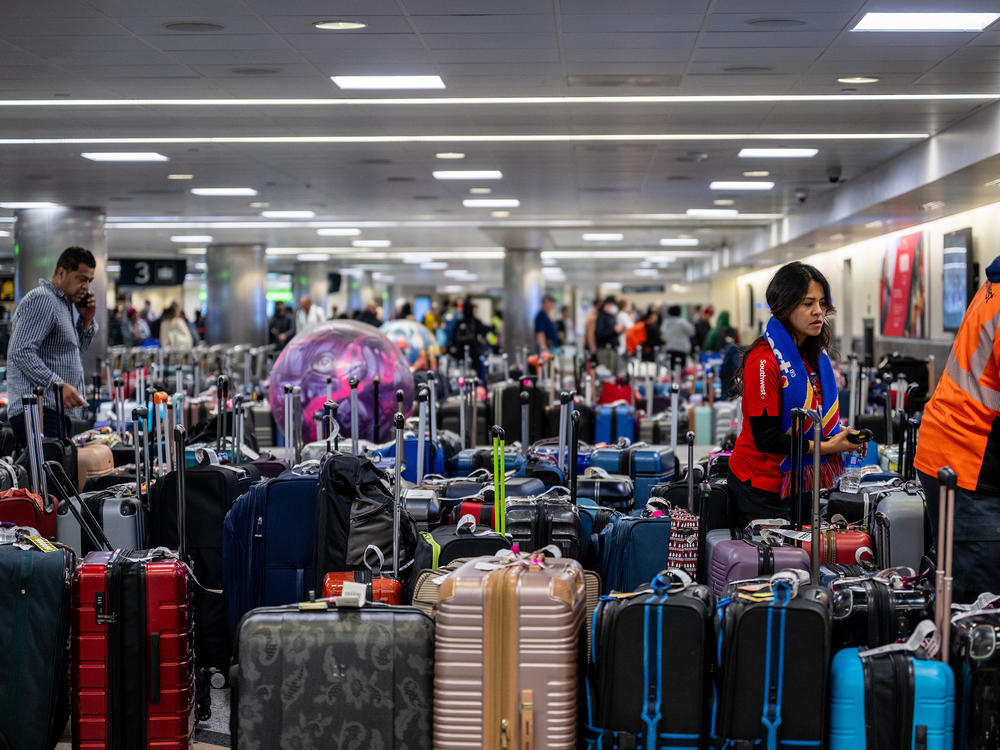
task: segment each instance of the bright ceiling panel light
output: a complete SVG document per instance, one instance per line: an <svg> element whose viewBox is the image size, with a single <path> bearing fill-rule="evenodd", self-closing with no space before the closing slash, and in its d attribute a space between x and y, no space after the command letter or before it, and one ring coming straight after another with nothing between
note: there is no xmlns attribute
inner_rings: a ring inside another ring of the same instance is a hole
<svg viewBox="0 0 1000 750"><path fill-rule="evenodd" d="M389 240L371 240L352 240L352 246L360 248L379 248L390 247L393 243Z"/></svg>
<svg viewBox="0 0 1000 750"><path fill-rule="evenodd" d="M391 282L395 281L395 276L381 272L376 271L372 275L372 279L375 281L379 281L391 283Z"/></svg>
<svg viewBox="0 0 1000 750"><path fill-rule="evenodd" d="M213 236L209 235L174 235L170 237L170 241L177 243L209 243L213 241Z"/></svg>
<svg viewBox="0 0 1000 750"><path fill-rule="evenodd" d="M362 22L345 20L322 20L311 23L313 27L320 30L330 30L337 31L365 29L368 25Z"/></svg>
<svg viewBox="0 0 1000 750"><path fill-rule="evenodd" d="M428 261L420 264L420 268L424 270L431 270L435 271L440 270L444 270L448 268L447 262L441 261Z"/></svg>
<svg viewBox="0 0 1000 750"><path fill-rule="evenodd" d="M464 287L460 285L453 284L451 285L446 285L441 288L444 293L453 294L460 293L464 291Z"/></svg>
<svg viewBox="0 0 1000 750"><path fill-rule="evenodd" d="M758 148L742 148L738 154L739 158L812 158L818 153L818 149L814 148Z"/></svg>
<svg viewBox="0 0 1000 750"><path fill-rule="evenodd" d="M463 200L463 206L469 208L516 208L521 205L518 199L497 198L495 199L467 199Z"/></svg>
<svg viewBox="0 0 1000 750"><path fill-rule="evenodd" d="M296 256L296 260L306 262L320 261L321 262L330 260L331 258L330 254L320 253L304 253Z"/></svg>
<svg viewBox="0 0 1000 750"><path fill-rule="evenodd" d="M434 256L429 253L422 253L420 254L409 254L403 255L401 259L404 264L413 265L422 265L428 263L433 262Z"/></svg>
<svg viewBox="0 0 1000 750"><path fill-rule="evenodd" d="M363 89L372 90L411 89L445 89L445 84L439 75L407 75L403 76L387 75L373 75L369 76L351 75L349 76L331 76L331 80L342 90L359 90Z"/></svg>
<svg viewBox="0 0 1000 750"><path fill-rule="evenodd" d="M5 230L1 230L3 231L0 231L0 237L4 237L5 238L10 236L10 232Z"/></svg>
<svg viewBox="0 0 1000 750"><path fill-rule="evenodd" d="M449 160L457 160L464 159L466 155L460 152L440 152L435 154L436 159Z"/></svg>
<svg viewBox="0 0 1000 750"><path fill-rule="evenodd" d="M841 77L837 78L838 82L846 84L859 85L877 83L880 79L876 77L864 76L851 76L847 77Z"/></svg>
<svg viewBox="0 0 1000 750"><path fill-rule="evenodd" d="M692 217L711 218L731 217L735 216L739 213L737 209L733 209L715 208L711 209L705 208L691 208L686 211L687 215Z"/></svg>
<svg viewBox="0 0 1000 750"><path fill-rule="evenodd" d="M689 246L698 246L700 242L698 238L662 238L658 241L660 246L676 247Z"/></svg>
<svg viewBox="0 0 1000 750"><path fill-rule="evenodd" d="M508 218L510 215L510 211L506 210L495 210L490 212L491 217L496 218Z"/></svg>
<svg viewBox="0 0 1000 750"><path fill-rule="evenodd" d="M852 30L857 31L912 32L980 32L1000 18L1000 13L984 12L867 12Z"/></svg>
<svg viewBox="0 0 1000 750"><path fill-rule="evenodd" d="M15 209L51 208L59 207L59 204L53 202L39 201L14 201L12 202L0 202L0 208Z"/></svg>
<svg viewBox="0 0 1000 750"><path fill-rule="evenodd" d="M168 174L167 177L168 180L189 180L193 179L194 175L192 174L175 173L173 174Z"/></svg>
<svg viewBox="0 0 1000 750"><path fill-rule="evenodd" d="M608 242L621 241L625 238L623 233L582 233L582 240L588 242Z"/></svg>
<svg viewBox="0 0 1000 750"><path fill-rule="evenodd" d="M743 177L750 178L759 178L768 177L770 174L768 170L752 170L748 171L743 171Z"/></svg>
<svg viewBox="0 0 1000 750"><path fill-rule="evenodd" d="M191 193L201 196L231 197L246 196L255 196L259 193L253 188L237 187L205 187L203 188L192 188Z"/></svg>
<svg viewBox="0 0 1000 750"><path fill-rule="evenodd" d="M471 180L475 179L492 180L498 180L503 178L502 172L498 170L434 170L431 175L436 179L441 180Z"/></svg>
<svg viewBox="0 0 1000 750"><path fill-rule="evenodd" d="M723 191L727 190L736 191L764 191L773 189L775 183L770 181L712 181L709 186L711 190L716 190Z"/></svg>
<svg viewBox="0 0 1000 750"><path fill-rule="evenodd" d="M469 189L469 193L477 195L486 195L492 193L492 188L484 187L474 187Z"/></svg>
<svg viewBox="0 0 1000 750"><path fill-rule="evenodd" d="M283 219L310 218L315 218L315 212L310 210L265 210L261 212L261 216L266 218Z"/></svg>
<svg viewBox="0 0 1000 750"><path fill-rule="evenodd" d="M249 203L250 208L268 208L271 203L264 201L257 201Z"/></svg>
<svg viewBox="0 0 1000 750"><path fill-rule="evenodd" d="M178 253L182 255L205 255L207 252L206 248L202 247L186 247L178 250Z"/></svg>
<svg viewBox="0 0 1000 750"><path fill-rule="evenodd" d="M168 157L162 154L155 152L83 152L80 156L91 161L106 162L159 162L168 161Z"/></svg>
<svg viewBox="0 0 1000 750"><path fill-rule="evenodd" d="M456 278L465 277L471 273L466 269L451 269L445 271L444 275L449 278Z"/></svg>
<svg viewBox="0 0 1000 750"><path fill-rule="evenodd" d="M642 277L648 277L653 278L658 277L659 273L657 269L653 268L639 268L634 270L634 275Z"/></svg>
<svg viewBox="0 0 1000 750"><path fill-rule="evenodd" d="M734 205L735 201L731 199L715 199L712 203L716 206L730 206Z"/></svg>
<svg viewBox="0 0 1000 750"><path fill-rule="evenodd" d="M316 230L317 235L331 237L344 237L357 236L361 234L361 229L357 228L337 227L331 227L329 228L321 228Z"/></svg>

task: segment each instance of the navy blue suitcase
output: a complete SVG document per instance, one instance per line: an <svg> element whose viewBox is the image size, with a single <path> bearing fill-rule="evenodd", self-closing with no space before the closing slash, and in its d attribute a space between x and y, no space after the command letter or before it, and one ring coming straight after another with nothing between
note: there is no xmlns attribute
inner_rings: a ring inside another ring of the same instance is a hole
<svg viewBox="0 0 1000 750"><path fill-rule="evenodd" d="M604 587L604 593L633 591L639 586L649 582L661 571L667 568L671 522L670 517L644 518L633 516L625 516L604 528L597 537L600 557L600 574Z"/></svg>
<svg viewBox="0 0 1000 750"><path fill-rule="evenodd" d="M955 685L953 672L947 664L916 657L912 654L899 651L877 654L866 654L854 648L840 650L833 659L830 684L831 696L829 750L950 750L954 747Z"/></svg>
<svg viewBox="0 0 1000 750"><path fill-rule="evenodd" d="M594 443L602 443L613 444L621 438L627 438L630 442L636 439L636 410L634 406L622 404L620 405L600 405L595 408L594 431Z"/></svg>
<svg viewBox="0 0 1000 750"><path fill-rule="evenodd" d="M313 558L315 543L316 500L318 487L318 473L297 473L294 469L285 472L278 477L255 485L238 498L226 516L222 543L224 588L226 595L227 616L231 633L235 635L240 618L251 609L263 606L277 606L306 600L314 582Z"/></svg>

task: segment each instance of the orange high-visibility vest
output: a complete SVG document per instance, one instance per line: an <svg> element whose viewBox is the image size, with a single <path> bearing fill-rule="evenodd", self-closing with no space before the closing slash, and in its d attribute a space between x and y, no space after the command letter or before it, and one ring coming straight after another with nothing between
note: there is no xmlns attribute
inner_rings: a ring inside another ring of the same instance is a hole
<svg viewBox="0 0 1000 750"><path fill-rule="evenodd" d="M957 473L959 487L992 495L1000 495L1000 341L997 336L1000 325L1000 284L988 282L979 289L965 314L940 381L925 409L919 432L915 463L918 470L934 477L942 466L949 466Z"/></svg>

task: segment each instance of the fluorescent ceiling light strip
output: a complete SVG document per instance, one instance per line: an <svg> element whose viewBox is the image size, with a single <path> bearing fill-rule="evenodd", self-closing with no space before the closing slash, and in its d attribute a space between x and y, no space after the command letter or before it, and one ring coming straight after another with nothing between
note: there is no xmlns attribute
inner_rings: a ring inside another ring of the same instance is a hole
<svg viewBox="0 0 1000 750"><path fill-rule="evenodd" d="M486 134L397 135L335 136L247 136L131 137L79 138L0 138L0 145L142 144L312 144L399 143L474 142L478 143L585 142L766 141L812 140L816 141L891 140L919 140L929 138L929 133L905 132L885 133L657 133L635 134Z"/></svg>
<svg viewBox="0 0 1000 750"><path fill-rule="evenodd" d="M162 154L155 152L84 152L79 155L84 158L92 161L103 162L157 162L168 161L168 157Z"/></svg>
<svg viewBox="0 0 1000 750"><path fill-rule="evenodd" d="M342 236L347 237L361 235L361 229L356 227L327 227L317 229L316 234L320 236Z"/></svg>
<svg viewBox="0 0 1000 750"><path fill-rule="evenodd" d="M352 240L352 247L365 248L379 248L390 247L392 244L390 240Z"/></svg>
<svg viewBox="0 0 1000 750"><path fill-rule="evenodd" d="M283 218L287 219L302 218L314 218L316 212L308 210L265 210L261 212L261 217L278 219Z"/></svg>
<svg viewBox="0 0 1000 750"><path fill-rule="evenodd" d="M672 246L676 247L687 246L699 246L699 239L695 238L662 238L658 241L660 246Z"/></svg>
<svg viewBox="0 0 1000 750"><path fill-rule="evenodd" d="M439 75L335 75L330 78L339 89L346 90L358 89L371 90L426 89L445 89L445 84Z"/></svg>
<svg viewBox="0 0 1000 750"><path fill-rule="evenodd" d="M520 201L517 199L510 199L499 198L495 199L464 199L462 202L463 206L469 208L516 208L520 206Z"/></svg>
<svg viewBox="0 0 1000 750"><path fill-rule="evenodd" d="M738 209L730 209L716 208L712 209L704 208L692 208L687 210L687 215L693 217L715 218L718 217L734 217L738 215Z"/></svg>
<svg viewBox="0 0 1000 750"><path fill-rule="evenodd" d="M1000 13L982 12L867 12L851 31L864 32L980 32L1000 18Z"/></svg>
<svg viewBox="0 0 1000 750"><path fill-rule="evenodd" d="M748 190L771 190L774 186L774 182L768 181L714 181L710 183L710 190L731 190L735 191Z"/></svg>
<svg viewBox="0 0 1000 750"><path fill-rule="evenodd" d="M818 149L812 148L750 148L742 148L738 154L739 158L812 158L818 153Z"/></svg>
<svg viewBox="0 0 1000 750"><path fill-rule="evenodd" d="M431 175L436 179L441 180L479 179L490 180L497 180L502 179L502 172L498 170L434 170Z"/></svg>
<svg viewBox="0 0 1000 750"><path fill-rule="evenodd" d="M598 233L582 233L582 240L587 242L614 241L621 241L625 238L623 233L612 232L604 233L596 232Z"/></svg>
<svg viewBox="0 0 1000 750"><path fill-rule="evenodd" d="M181 243L186 243L190 242L197 243L209 243L213 241L213 237L209 235L174 235L170 237L170 242Z"/></svg>
<svg viewBox="0 0 1000 750"><path fill-rule="evenodd" d="M189 191L194 195L203 196L234 197L249 196L256 196L257 192L255 189L242 187L203 187L201 188L193 188Z"/></svg>
<svg viewBox="0 0 1000 750"><path fill-rule="evenodd" d="M325 253L304 253L296 255L296 260L305 262L326 261L330 259L330 255Z"/></svg>
<svg viewBox="0 0 1000 750"><path fill-rule="evenodd" d="M673 252L666 253L660 252L651 252L644 250L554 250L552 251L542 251L541 255L543 259L584 259L588 258L618 260L626 260L637 259L655 261L659 260L666 261L671 261L682 254ZM696 254L700 257L705 257L704 251Z"/></svg>
<svg viewBox="0 0 1000 750"><path fill-rule="evenodd" d="M481 97L444 97L320 98L312 98L132 99L0 99L0 107L141 107L274 106L370 106L415 105L438 106L473 105L634 104L648 104L763 103L887 101L985 100L1000 99L1000 92L992 93L850 94L804 94L688 95Z"/></svg>

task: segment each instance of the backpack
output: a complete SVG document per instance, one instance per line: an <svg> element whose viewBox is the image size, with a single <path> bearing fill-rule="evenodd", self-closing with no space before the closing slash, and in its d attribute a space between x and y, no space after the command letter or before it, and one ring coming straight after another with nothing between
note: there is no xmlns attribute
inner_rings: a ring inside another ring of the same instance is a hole
<svg viewBox="0 0 1000 750"><path fill-rule="evenodd" d="M453 331L450 349L453 356L458 357L464 356L464 349L466 345L469 346L471 356L479 356L478 345L478 339L475 328L475 323L462 316L456 323Z"/></svg>

